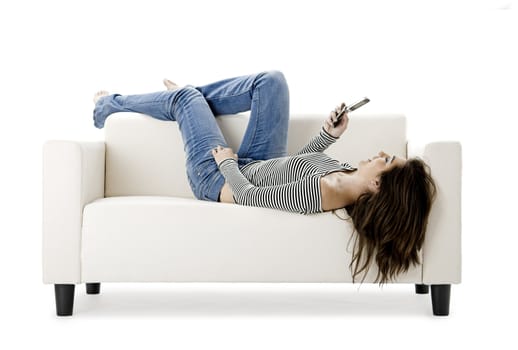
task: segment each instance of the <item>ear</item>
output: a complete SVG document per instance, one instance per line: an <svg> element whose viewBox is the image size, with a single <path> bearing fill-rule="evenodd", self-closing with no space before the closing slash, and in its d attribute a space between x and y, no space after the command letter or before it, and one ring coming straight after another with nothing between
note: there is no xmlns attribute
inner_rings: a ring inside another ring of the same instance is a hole
<svg viewBox="0 0 518 350"><path fill-rule="evenodd" d="M370 181L368 186L370 191L374 193L375 193L379 192L380 184L380 176L377 176L377 177Z"/></svg>

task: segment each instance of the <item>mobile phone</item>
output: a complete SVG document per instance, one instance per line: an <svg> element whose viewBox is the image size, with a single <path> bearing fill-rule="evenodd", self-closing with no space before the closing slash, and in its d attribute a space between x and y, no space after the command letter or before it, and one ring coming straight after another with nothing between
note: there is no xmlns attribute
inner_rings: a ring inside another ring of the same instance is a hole
<svg viewBox="0 0 518 350"><path fill-rule="evenodd" d="M335 124L332 126L336 127L339 123L343 116L345 112L351 112L370 102L370 101L371 100L366 97L363 98L363 99L355 103L350 106L344 106L337 116L337 121L333 123Z"/></svg>

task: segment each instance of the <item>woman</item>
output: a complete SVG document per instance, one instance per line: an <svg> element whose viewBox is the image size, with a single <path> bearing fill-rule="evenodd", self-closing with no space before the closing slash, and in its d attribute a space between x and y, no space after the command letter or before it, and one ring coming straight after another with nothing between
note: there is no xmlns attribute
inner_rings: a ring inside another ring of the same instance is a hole
<svg viewBox="0 0 518 350"><path fill-rule="evenodd" d="M378 280L383 283L409 268L410 264L419 264L418 251L423 243L428 217L435 192L435 186L426 164L418 158L407 160L381 152L374 158L359 162L358 169L331 158L323 152L346 131L349 119L346 113L337 125L333 126L338 111L343 105L337 107L325 120L319 134L294 155L287 156L287 138L289 111L289 91L284 75L276 70L257 74L227 79L200 87L187 86L181 88L169 80L163 80L168 90L149 94L122 96L118 94L110 95L104 90L94 96L94 126L102 128L107 117L116 112L139 112L161 120L177 121L182 135L186 157L187 178L197 199L264 207L307 214L346 208L358 233L357 244L351 265L355 263L353 278L367 269L374 257L379 269ZM214 118L219 115L239 113L250 110L249 122L237 154L228 146Z"/></svg>

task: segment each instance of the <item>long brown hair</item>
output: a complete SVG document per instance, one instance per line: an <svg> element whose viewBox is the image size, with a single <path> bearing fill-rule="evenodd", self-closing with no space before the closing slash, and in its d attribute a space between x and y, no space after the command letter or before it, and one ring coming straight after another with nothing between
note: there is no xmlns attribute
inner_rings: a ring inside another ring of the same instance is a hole
<svg viewBox="0 0 518 350"><path fill-rule="evenodd" d="M368 192L361 195L356 202L345 207L352 221L356 232L352 260L349 266L352 273L353 283L358 275L364 272L363 283L373 259L377 265L378 272L375 282L382 284L393 280L399 273L406 272L411 265L420 264L419 253L424 241L430 211L437 192L435 183L431 175L429 166L421 159L417 157L407 160L406 165L396 167L382 173L380 177L380 187L377 193Z"/></svg>

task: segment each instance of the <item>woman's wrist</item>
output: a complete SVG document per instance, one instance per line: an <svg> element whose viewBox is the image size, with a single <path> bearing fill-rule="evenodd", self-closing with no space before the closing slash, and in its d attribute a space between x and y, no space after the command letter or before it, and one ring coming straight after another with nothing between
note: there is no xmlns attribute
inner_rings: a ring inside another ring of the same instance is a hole
<svg viewBox="0 0 518 350"><path fill-rule="evenodd" d="M328 131L326 130L324 126L322 126L322 129L326 135L335 139L339 139L339 136L335 136Z"/></svg>
<svg viewBox="0 0 518 350"><path fill-rule="evenodd" d="M229 161L233 161L237 162L234 158L228 157L230 158L226 158L222 160L217 164L219 169L220 167L221 169L221 166L225 163Z"/></svg>

